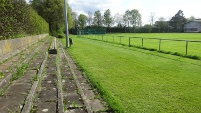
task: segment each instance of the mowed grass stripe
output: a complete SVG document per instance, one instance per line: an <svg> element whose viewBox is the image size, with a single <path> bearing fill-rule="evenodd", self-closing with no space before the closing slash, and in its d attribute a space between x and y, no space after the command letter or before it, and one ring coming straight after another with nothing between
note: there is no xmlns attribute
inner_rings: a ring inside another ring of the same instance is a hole
<svg viewBox="0 0 201 113"><path fill-rule="evenodd" d="M80 38L73 38L75 44L68 50L77 63L88 73L89 78L91 78L97 83L101 85L103 89L116 100L121 103L119 106L124 108L125 112L192 112L197 113L201 112L201 72L201 64L200 60L193 60L176 56L155 52L148 51L124 46L93 40L86 39Z"/></svg>
<svg viewBox="0 0 201 113"><path fill-rule="evenodd" d="M174 39L189 40L201 40L201 33L118 33L114 34L105 34L108 36L112 36L110 35L115 36L119 36L134 37L138 37L151 38L155 38L170 39Z"/></svg>
<svg viewBox="0 0 201 113"><path fill-rule="evenodd" d="M144 38L143 41L143 47L152 49L159 50L159 40L157 39L148 39L150 38L169 39L173 39L171 40L161 40L161 44L160 49L161 50L165 52L178 53L184 56L185 54L186 56L186 40L191 41L201 41L201 33L140 33L126 33L128 34L122 33L119 33L115 34L109 34L103 35L103 39L102 36L89 35L88 38L96 39L110 42L119 43L126 45L129 45L129 37L140 37ZM199 49L201 46L201 42L188 42L188 46L187 55L192 56L196 56L201 58L201 50ZM130 43L132 45L142 47L142 39L140 38L131 38ZM183 41L171 41L173 40L185 40ZM120 37L118 36L122 36L120 42Z"/></svg>

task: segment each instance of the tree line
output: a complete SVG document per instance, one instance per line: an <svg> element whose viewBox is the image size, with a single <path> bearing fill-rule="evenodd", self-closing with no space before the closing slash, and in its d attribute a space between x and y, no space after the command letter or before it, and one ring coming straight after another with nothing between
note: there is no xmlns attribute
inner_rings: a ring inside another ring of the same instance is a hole
<svg viewBox="0 0 201 113"><path fill-rule="evenodd" d="M125 27L123 26L134 27L140 27L142 23L142 19L139 10L135 9L131 10L127 10L124 15L119 14L119 13L112 17L110 9L105 10L105 11L103 15L101 14L100 10L95 11L94 13L90 12L88 12L88 15L82 14L79 15L79 16L74 12L72 13L74 22L75 22L74 27L75 28L84 28L88 26L97 27L106 27L108 28L113 27L114 23L115 24L119 27Z"/></svg>
<svg viewBox="0 0 201 113"><path fill-rule="evenodd" d="M105 27L107 30L107 32L139 32L146 33L155 32L153 33L160 32L183 32L183 26L186 22L191 20L194 19L193 17L189 18L185 18L184 14L182 10L180 10L169 20L165 21L165 19L164 17L160 17L155 23L155 17L154 13L151 13L150 16L150 24L146 24L142 26L142 18L140 13L139 10L135 9L131 10L126 10L124 14L123 15L118 13L113 16L112 17L110 9L106 9L103 15L101 14L100 10L95 11L94 13L90 12L89 11L87 15L83 14L80 14L79 16L74 12L72 12L74 23L74 28L77 29L82 29L90 27Z"/></svg>
<svg viewBox="0 0 201 113"><path fill-rule="evenodd" d="M26 3L25 0L0 0L0 39L8 39L18 37L23 34L38 34L50 32L51 35L58 37L64 37L65 32L64 21L64 0L31 0L29 4ZM76 30L83 29L88 27L93 28L106 28L107 32L123 32L121 33L128 32L136 32L136 33L140 32L144 33L151 32L182 32L183 28L183 24L189 20L184 17L183 11L179 10L171 19L167 21L162 17L158 18L160 19L154 23L154 14L151 14L150 19L150 24L142 25L142 18L139 10L135 9L130 10L126 10L124 14L120 14L118 13L113 16L112 17L110 9L105 10L103 14L98 10L94 12L89 11L87 15L83 14L76 15L78 14L72 10L67 3L68 17L68 27L71 33L77 33Z"/></svg>
<svg viewBox="0 0 201 113"><path fill-rule="evenodd" d="M40 16L39 16L37 12L30 7L26 2L25 0L0 0L0 40L6 39L10 39L27 35L27 34L32 35L37 34L48 33L49 31L49 26L47 22Z"/></svg>
<svg viewBox="0 0 201 113"><path fill-rule="evenodd" d="M158 20L158 21L155 22L154 27L152 26L146 25L146 27L152 28L149 30L151 30L155 27L158 31L159 32L183 32L183 27L186 22L196 19L194 18L195 19L189 18L185 18L184 14L182 10L180 10L169 20L167 21L166 22L164 17L160 17ZM154 17L152 14L151 18L153 19Z"/></svg>

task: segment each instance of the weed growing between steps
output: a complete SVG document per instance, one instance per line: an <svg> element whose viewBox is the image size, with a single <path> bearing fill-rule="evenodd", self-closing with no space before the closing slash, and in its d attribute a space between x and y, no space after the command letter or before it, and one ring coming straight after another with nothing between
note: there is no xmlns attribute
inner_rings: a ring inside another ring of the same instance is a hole
<svg viewBox="0 0 201 113"><path fill-rule="evenodd" d="M15 73L14 73L12 77L11 82L18 79L19 78L23 75L24 75L24 74L26 71L28 67L28 64L24 63L24 65L23 63L21 67L17 67L17 69Z"/></svg>
<svg viewBox="0 0 201 113"><path fill-rule="evenodd" d="M26 71L28 67L28 64L26 63L24 63L20 66L22 67L17 67L16 71L14 72L10 81L9 85L8 85L1 90L0 91L0 95L3 95L4 93L13 81L16 80L22 76L23 76ZM0 74L0 76L1 76L1 75Z"/></svg>
<svg viewBox="0 0 201 113"><path fill-rule="evenodd" d="M4 73L2 72L0 72L0 79L3 79L4 77Z"/></svg>
<svg viewBox="0 0 201 113"><path fill-rule="evenodd" d="M37 75L33 75L35 76L32 76L31 80L31 84L35 83L34 82L34 81L38 81L39 80Z"/></svg>

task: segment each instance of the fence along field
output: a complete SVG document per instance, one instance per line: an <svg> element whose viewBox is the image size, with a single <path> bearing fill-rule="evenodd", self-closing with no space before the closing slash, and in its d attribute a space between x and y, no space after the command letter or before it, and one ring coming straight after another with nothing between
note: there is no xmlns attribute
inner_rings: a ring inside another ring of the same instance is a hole
<svg viewBox="0 0 201 113"><path fill-rule="evenodd" d="M187 34L183 33L181 34L171 33L169 34L166 33L162 34L121 34L93 35L84 35L84 37L88 37L87 38L100 40L108 42L116 43L126 45L133 46L146 49L153 51L157 51L165 53L178 55L195 59L201 59L201 50L198 48L201 48L201 34L197 33L191 33Z"/></svg>

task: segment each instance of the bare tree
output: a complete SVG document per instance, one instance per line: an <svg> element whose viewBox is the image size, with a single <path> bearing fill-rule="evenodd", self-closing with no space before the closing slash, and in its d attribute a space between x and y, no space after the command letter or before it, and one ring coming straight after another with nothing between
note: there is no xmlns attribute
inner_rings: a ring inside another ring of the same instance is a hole
<svg viewBox="0 0 201 113"><path fill-rule="evenodd" d="M155 21L155 15L157 15L153 12L151 12L149 18L149 19L151 26L153 26Z"/></svg>
<svg viewBox="0 0 201 113"><path fill-rule="evenodd" d="M122 27L123 25L123 15L118 13L116 13L114 17L115 21L115 23L116 23L118 27Z"/></svg>
<svg viewBox="0 0 201 113"><path fill-rule="evenodd" d="M93 21L93 13L89 11L88 14L88 21L87 19L88 26L91 26Z"/></svg>

